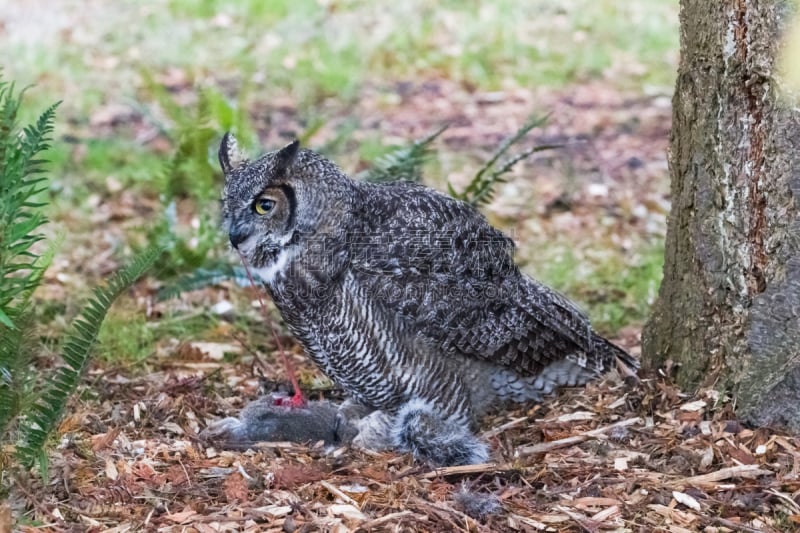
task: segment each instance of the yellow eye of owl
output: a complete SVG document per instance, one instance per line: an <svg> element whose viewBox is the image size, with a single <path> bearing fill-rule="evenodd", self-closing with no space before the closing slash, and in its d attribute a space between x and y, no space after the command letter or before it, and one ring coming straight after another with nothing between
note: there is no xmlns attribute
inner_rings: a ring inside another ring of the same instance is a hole
<svg viewBox="0 0 800 533"><path fill-rule="evenodd" d="M261 215L265 215L273 209L275 205L275 201L271 199L267 198L258 198L254 204L254 208L257 214Z"/></svg>

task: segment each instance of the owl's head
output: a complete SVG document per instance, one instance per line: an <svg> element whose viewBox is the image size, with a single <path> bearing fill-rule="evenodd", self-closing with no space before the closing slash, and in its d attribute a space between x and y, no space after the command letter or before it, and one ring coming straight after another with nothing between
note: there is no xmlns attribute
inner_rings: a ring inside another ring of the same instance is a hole
<svg viewBox="0 0 800 533"><path fill-rule="evenodd" d="M276 151L267 154L251 162L240 152L233 134L227 133L223 138L218 155L225 178L222 205L223 225L227 229L231 245L240 252L249 263L258 268L266 266L275 261L282 250L301 245L304 237L320 230L341 216L346 203L341 200L350 180L330 161L311 151L301 149L297 140Z"/></svg>

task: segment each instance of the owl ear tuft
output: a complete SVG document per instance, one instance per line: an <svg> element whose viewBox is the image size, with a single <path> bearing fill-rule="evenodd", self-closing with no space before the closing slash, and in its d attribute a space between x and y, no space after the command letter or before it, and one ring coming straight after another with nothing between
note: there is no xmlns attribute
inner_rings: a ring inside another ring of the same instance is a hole
<svg viewBox="0 0 800 533"><path fill-rule="evenodd" d="M223 137L218 153L219 162L224 174L228 174L244 162L246 158L242 151L238 148L238 143L233 133L227 132Z"/></svg>
<svg viewBox="0 0 800 533"><path fill-rule="evenodd" d="M300 141L296 139L280 149L276 154L277 165L280 169L284 170L290 167L296 158L298 154L300 146Z"/></svg>

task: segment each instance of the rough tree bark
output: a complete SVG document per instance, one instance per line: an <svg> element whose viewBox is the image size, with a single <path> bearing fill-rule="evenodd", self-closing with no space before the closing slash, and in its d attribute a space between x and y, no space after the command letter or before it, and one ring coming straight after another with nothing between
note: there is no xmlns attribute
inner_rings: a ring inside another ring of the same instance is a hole
<svg viewBox="0 0 800 533"><path fill-rule="evenodd" d="M670 160L673 205L667 235L663 283L654 310L642 336L645 364L654 369L669 360L679 364L677 381L683 387L714 386L733 395L739 416L757 425L784 425L800 432L800 111L782 98L775 65L782 35L791 18L791 0L681 0L681 58L674 97Z"/></svg>

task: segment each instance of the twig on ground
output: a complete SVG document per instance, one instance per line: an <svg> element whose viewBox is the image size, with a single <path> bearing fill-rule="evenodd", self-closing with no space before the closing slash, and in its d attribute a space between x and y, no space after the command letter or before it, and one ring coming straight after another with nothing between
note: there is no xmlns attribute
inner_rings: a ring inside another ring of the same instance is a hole
<svg viewBox="0 0 800 533"><path fill-rule="evenodd" d="M715 483L735 477L750 478L755 478L764 475L774 474L772 471L760 468L757 463L752 465L739 465L725 468L706 474L676 480L669 482L669 486L674 487L678 487L687 485L700 486L713 486Z"/></svg>
<svg viewBox="0 0 800 533"><path fill-rule="evenodd" d="M333 485L326 481L322 480L318 482L332 494L340 499L345 502L354 506L360 510L361 508L360 504L355 500Z"/></svg>
<svg viewBox="0 0 800 533"><path fill-rule="evenodd" d="M747 533L764 533L764 531L778 531L773 529L765 530L752 527L719 517L710 517L706 520L701 515L701 519L709 524L712 524L732 529L732 530Z"/></svg>
<svg viewBox="0 0 800 533"><path fill-rule="evenodd" d="M643 420L639 417L634 417L576 435L552 441L545 442L530 446L522 447L517 450L516 455L520 457L533 454L544 453L583 442L592 438L600 436L613 429L643 423Z"/></svg>
<svg viewBox="0 0 800 533"><path fill-rule="evenodd" d="M482 463L484 464L465 465L438 468L426 473L421 476L424 479L433 479L442 476L466 474L470 474L499 471L510 469L510 466L506 465L500 465L496 463Z"/></svg>
<svg viewBox="0 0 800 533"><path fill-rule="evenodd" d="M495 428L486 431L482 433L481 437L484 439L488 439L496 436L528 420L528 417L519 417L512 420Z"/></svg>
<svg viewBox="0 0 800 533"><path fill-rule="evenodd" d="M386 523L397 523L400 519L407 518L413 518L419 521L423 521L427 520L427 517L423 515L419 515L409 510L405 510L399 512L391 513L364 523L358 526L358 530L370 530L370 529Z"/></svg>

